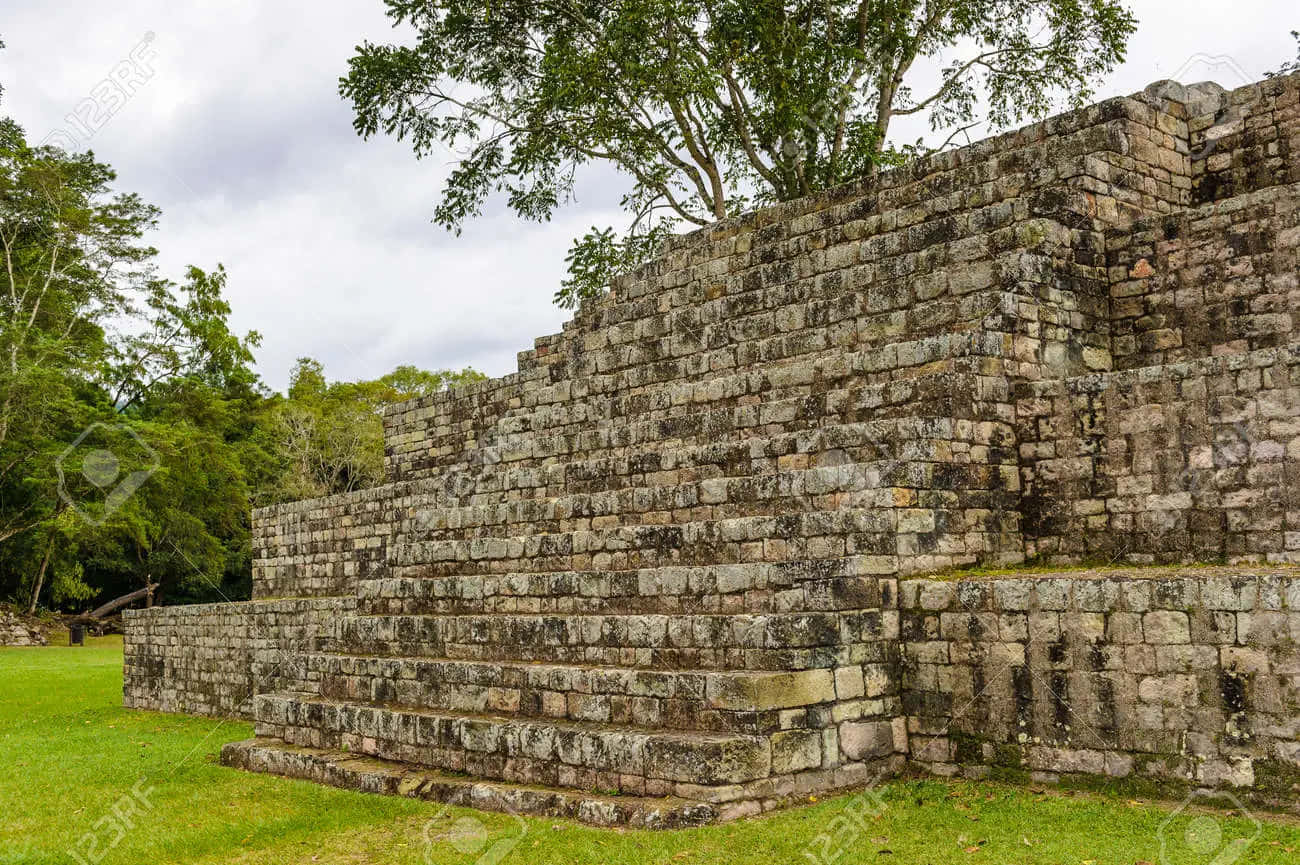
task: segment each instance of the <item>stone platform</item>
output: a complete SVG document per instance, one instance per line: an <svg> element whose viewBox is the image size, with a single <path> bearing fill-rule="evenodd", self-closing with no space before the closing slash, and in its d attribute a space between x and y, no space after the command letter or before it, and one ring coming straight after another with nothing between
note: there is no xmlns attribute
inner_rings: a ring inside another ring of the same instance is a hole
<svg viewBox="0 0 1300 865"><path fill-rule="evenodd" d="M911 762L945 773L1011 763L1032 772L1147 773L1191 782L1239 784L1295 766L1300 667L1283 635L1300 613L1287 565L1300 559L1300 78L1290 76L1232 92L1166 83L813 196L687 234L519 358L519 372L389 408L385 415L386 486L254 513L254 603L202 612L148 611L127 616L127 705L253 716L258 738L223 750L227 764L366 789L592 820L669 827L758 813L809 794L864 785ZM928 581L925 573L1026 562L1257 562L1262 571L1143 580L1070 578Z"/></svg>

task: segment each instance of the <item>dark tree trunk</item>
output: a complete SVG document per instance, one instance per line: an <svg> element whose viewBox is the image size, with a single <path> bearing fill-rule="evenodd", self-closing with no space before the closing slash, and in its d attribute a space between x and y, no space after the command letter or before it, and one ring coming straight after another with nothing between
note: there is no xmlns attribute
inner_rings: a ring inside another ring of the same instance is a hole
<svg viewBox="0 0 1300 865"><path fill-rule="evenodd" d="M45 576L53 548L55 537L53 532L51 532L49 539L30 598L28 610L28 615L34 615L37 607L40 593L42 589Z"/></svg>

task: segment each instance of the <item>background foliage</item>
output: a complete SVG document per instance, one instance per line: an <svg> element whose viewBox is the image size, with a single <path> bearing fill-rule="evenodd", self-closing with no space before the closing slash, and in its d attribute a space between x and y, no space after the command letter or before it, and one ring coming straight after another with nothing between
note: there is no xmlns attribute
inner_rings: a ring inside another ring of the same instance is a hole
<svg viewBox="0 0 1300 865"><path fill-rule="evenodd" d="M383 482L380 407L480 377L473 370L432 372L404 366L374 382L328 383L320 363L304 357L295 368L288 395L270 393L252 369L259 336L230 331L226 270L191 267L179 283L160 276L145 238L159 217L156 208L114 188L115 174L92 156L30 145L16 122L0 119L0 596L28 609L45 606L79 611L152 583L168 603L247 598L250 593L250 509L263 504L341 492Z"/></svg>
<svg viewBox="0 0 1300 865"><path fill-rule="evenodd" d="M759 205L807 195L899 162L926 147L889 142L895 119L917 114L952 139L983 121L996 128L1088 101L1099 78L1121 61L1136 21L1120 0L404 0L384 0L397 31L415 34L406 44L361 44L339 86L355 110L355 127L364 137L382 132L410 142L418 158L450 150L457 160L434 211L435 222L454 231L481 212L489 196L498 195L522 218L544 221L573 196L579 166L600 162L627 178L625 231L596 227L575 242L569 256L569 275L555 299L564 307L604 292L612 275L649 259L664 236L683 226L702 226Z"/></svg>

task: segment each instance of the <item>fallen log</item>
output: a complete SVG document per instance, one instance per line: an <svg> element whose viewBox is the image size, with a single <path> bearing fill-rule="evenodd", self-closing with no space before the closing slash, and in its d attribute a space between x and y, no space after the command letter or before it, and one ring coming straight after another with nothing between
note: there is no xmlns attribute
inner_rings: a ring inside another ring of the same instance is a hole
<svg viewBox="0 0 1300 865"><path fill-rule="evenodd" d="M65 620L65 624L71 627L75 625L90 627L97 625L100 621L120 608L143 598L150 597L157 588L159 584L150 584L150 585L114 599L89 612Z"/></svg>

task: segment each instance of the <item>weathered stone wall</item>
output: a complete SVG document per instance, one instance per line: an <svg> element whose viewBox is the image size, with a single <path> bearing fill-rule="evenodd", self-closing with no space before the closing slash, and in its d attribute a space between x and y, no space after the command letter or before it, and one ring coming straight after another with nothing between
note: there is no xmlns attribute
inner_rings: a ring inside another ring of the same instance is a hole
<svg viewBox="0 0 1300 865"><path fill-rule="evenodd" d="M940 772L1001 770L1169 778L1206 785L1250 786L1260 774L1300 771L1300 576L1293 571L1225 572L1169 570L1166 576L1099 575L950 581L906 580L900 584L904 704L910 731L911 759Z"/></svg>
<svg viewBox="0 0 1300 865"><path fill-rule="evenodd" d="M359 577L383 574L388 542L400 517L400 491L390 485L317 499L278 505L255 510L252 517L253 598L258 599L297 597L337 597L355 594Z"/></svg>
<svg viewBox="0 0 1300 865"><path fill-rule="evenodd" d="M48 643L45 635L37 628L31 625L15 614L5 610L0 610L0 647L44 646Z"/></svg>
<svg viewBox="0 0 1300 865"><path fill-rule="evenodd" d="M296 673L291 661L297 652L318 648L335 632L342 617L356 609L354 598L315 598L165 607L123 612L125 670L124 675L124 705L133 708L221 717L252 718L253 696L285 686Z"/></svg>
<svg viewBox="0 0 1300 865"><path fill-rule="evenodd" d="M1024 494L1022 505L1027 555L1052 560L1079 561L1115 559L1141 562L1236 561L1300 561L1300 343L1287 346L1104 375L1022 384L1018 425Z"/></svg>
<svg viewBox="0 0 1300 865"><path fill-rule="evenodd" d="M1011 760L1037 771L1151 772L1203 782L1244 780L1258 761L1295 762L1295 729L1287 719L1297 669L1279 630L1294 625L1289 599L1256 580L1250 607L1228 607L1209 575L1171 581L1039 579L1018 596L1017 581L932 583L907 579L918 573L1027 560L1300 561L1300 342L1295 339L1297 219L1294 137L1299 76L1238 93L1166 83L798 201L778 205L686 235L519 358L519 372L387 409L385 487L259 511L254 517L255 598L315 597L286 616L292 627L260 647L218 651L223 606L186 618L130 619L128 690L140 704L245 712L233 682L246 652L259 740L229 750L231 764L341 780L334 752L467 774L497 801L519 801L518 783L568 790L563 806L650 816L659 801L591 804L589 790L690 801L682 820L756 813L792 796L854 784L913 755L938 767ZM309 621L336 602L354 605L330 618L320 646L301 641ZM186 629L211 641L203 652L176 636ZM421 788L461 796L445 776ZM1103 733L1084 741L1074 715Z"/></svg>
<svg viewBox="0 0 1300 865"><path fill-rule="evenodd" d="M1193 202L1198 204L1226 199L1273 186L1300 183L1300 163L1296 157L1300 152L1300 91L1296 75L1261 82L1232 91L1212 110L1198 113L1189 123L1190 143L1193 160Z"/></svg>
<svg viewBox="0 0 1300 865"><path fill-rule="evenodd" d="M1115 369L1129 369L1281 346L1300 339L1300 185L1285 185L1254 192L1156 220L1144 220L1129 231L1108 234L1107 253L1111 271L1112 349Z"/></svg>

